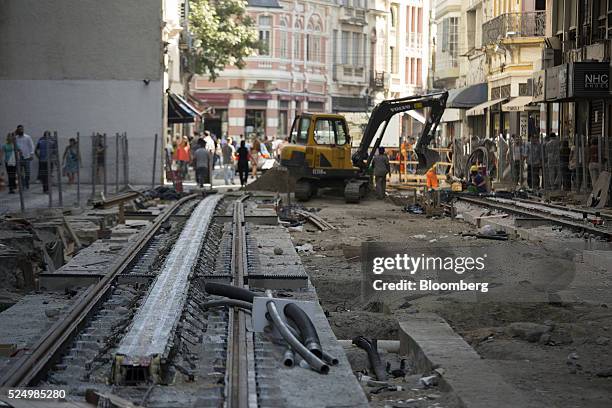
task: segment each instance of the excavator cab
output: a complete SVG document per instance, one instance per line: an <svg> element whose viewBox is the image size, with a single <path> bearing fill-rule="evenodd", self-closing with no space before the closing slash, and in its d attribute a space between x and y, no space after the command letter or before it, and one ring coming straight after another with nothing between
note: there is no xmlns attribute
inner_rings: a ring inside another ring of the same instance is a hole
<svg viewBox="0 0 612 408"><path fill-rule="evenodd" d="M343 115L304 113L295 118L291 130L289 144L282 149L281 156L281 165L287 167L292 177L296 178L296 189L295 193L298 200L307 200L322 187L343 187L346 179L357 175L358 169L353 166L351 158L351 141L346 121Z"/></svg>

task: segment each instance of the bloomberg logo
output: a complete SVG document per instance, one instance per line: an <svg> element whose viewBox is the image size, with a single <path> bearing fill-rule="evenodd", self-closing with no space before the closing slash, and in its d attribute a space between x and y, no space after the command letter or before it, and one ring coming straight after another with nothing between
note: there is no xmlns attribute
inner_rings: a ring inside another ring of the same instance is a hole
<svg viewBox="0 0 612 408"><path fill-rule="evenodd" d="M586 73L585 76L585 89L609 89L609 75L606 73Z"/></svg>

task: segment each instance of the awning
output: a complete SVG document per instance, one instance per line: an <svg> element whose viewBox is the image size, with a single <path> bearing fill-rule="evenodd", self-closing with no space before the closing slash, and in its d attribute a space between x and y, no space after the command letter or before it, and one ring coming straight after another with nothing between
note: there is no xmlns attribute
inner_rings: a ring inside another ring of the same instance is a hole
<svg viewBox="0 0 612 408"><path fill-rule="evenodd" d="M533 100L533 96L520 96L515 98L514 98L507 103L502 105L502 111L507 112L516 112L516 111L520 112L528 110L539 110L539 106L528 106Z"/></svg>
<svg viewBox="0 0 612 408"><path fill-rule="evenodd" d="M460 115L460 110L458 109L454 109L450 108L452 109L445 109L445 110L440 121L441 123L450 122L454 122L459 121L461 120Z"/></svg>
<svg viewBox="0 0 612 408"><path fill-rule="evenodd" d="M193 123L196 117L200 117L201 115L196 108L195 108L188 102L185 99L178 95L173 93L168 93L168 124L185 123Z"/></svg>
<svg viewBox="0 0 612 408"><path fill-rule="evenodd" d="M410 111L406 111L407 114L422 124L425 124L426 120L425 117L416 111L412 110L408 110Z"/></svg>
<svg viewBox="0 0 612 408"><path fill-rule="evenodd" d="M471 109L466 112L467 117L468 116L477 116L484 115L484 110L489 108L494 105L505 101L508 98L502 98L494 100L488 101L487 101L479 105L478 105Z"/></svg>
<svg viewBox="0 0 612 408"><path fill-rule="evenodd" d="M447 102L447 108L470 109L488 100L488 87L487 83L481 83L479 84L473 85L466 87L449 90L449 96Z"/></svg>

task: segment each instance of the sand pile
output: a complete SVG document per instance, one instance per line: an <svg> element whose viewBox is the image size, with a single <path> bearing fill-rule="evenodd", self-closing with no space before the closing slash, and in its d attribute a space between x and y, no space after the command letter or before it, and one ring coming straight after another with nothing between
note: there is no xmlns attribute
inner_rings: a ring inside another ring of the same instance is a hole
<svg viewBox="0 0 612 408"><path fill-rule="evenodd" d="M289 192L293 192L295 187L295 181L289 174L285 167L273 167L272 169L268 170L262 175L261 175L254 181L247 185L246 189L250 191L267 191L284 193Z"/></svg>

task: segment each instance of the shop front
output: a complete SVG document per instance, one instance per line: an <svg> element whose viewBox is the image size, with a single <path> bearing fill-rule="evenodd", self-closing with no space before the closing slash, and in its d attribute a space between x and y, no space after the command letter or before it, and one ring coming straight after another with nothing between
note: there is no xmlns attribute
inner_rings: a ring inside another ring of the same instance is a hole
<svg viewBox="0 0 612 408"><path fill-rule="evenodd" d="M549 114L547 120L547 128L552 128L555 124L559 130L561 142L567 141L576 153L576 167L572 183L572 190L585 192L589 191L597 174L593 169L610 169L610 137L608 133L611 128L610 120L612 116L612 95L610 91L610 66L608 62L576 62L555 66L546 70L546 93L545 98L548 105L559 104L558 119ZM558 123L549 125L549 121ZM550 113L553 109L547 109Z"/></svg>

